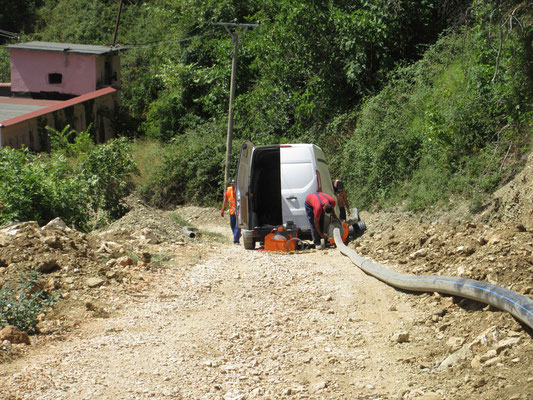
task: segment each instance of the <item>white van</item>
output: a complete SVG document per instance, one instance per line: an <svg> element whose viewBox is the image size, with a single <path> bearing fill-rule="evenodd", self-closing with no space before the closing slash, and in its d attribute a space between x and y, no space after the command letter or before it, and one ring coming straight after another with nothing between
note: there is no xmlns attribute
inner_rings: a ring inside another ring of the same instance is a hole
<svg viewBox="0 0 533 400"><path fill-rule="evenodd" d="M288 144L270 145L254 147L251 142L247 141L242 145L237 173L236 187L237 219L238 225L242 230L243 243L246 249L255 249L255 242L263 242L265 237L275 227L282 225L298 229L300 238L311 238L311 232L304 205L305 199L308 194L319 191L329 194L335 198L328 166L323 152L318 146L311 144ZM338 206L335 213L339 215Z"/></svg>

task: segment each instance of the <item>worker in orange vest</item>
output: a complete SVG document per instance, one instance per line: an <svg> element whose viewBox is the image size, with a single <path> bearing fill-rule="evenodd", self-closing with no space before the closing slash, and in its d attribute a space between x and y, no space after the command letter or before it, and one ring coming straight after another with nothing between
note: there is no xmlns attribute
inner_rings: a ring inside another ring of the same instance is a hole
<svg viewBox="0 0 533 400"><path fill-rule="evenodd" d="M223 218L226 205L227 203L229 208L230 220L230 226L232 230L233 234L233 244L239 244L239 240L241 235L241 229L237 226L236 213L235 187L235 180L233 179L228 187L225 192L221 211L221 215Z"/></svg>

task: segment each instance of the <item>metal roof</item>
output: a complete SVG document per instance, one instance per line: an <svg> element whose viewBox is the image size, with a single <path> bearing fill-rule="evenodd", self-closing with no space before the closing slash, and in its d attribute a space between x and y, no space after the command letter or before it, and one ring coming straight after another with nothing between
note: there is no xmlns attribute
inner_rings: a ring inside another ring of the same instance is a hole
<svg viewBox="0 0 533 400"><path fill-rule="evenodd" d="M18 99L10 97L0 97L0 124L6 120L48 107L48 106L53 105L60 103L60 101L41 100L25 99Z"/></svg>
<svg viewBox="0 0 533 400"><path fill-rule="evenodd" d="M114 53L126 49L123 47L118 47L94 45L89 45L65 43L60 43L36 41L31 42L8 45L4 48L11 49L24 50L45 51L52 52L73 53L91 55L104 55L110 53Z"/></svg>

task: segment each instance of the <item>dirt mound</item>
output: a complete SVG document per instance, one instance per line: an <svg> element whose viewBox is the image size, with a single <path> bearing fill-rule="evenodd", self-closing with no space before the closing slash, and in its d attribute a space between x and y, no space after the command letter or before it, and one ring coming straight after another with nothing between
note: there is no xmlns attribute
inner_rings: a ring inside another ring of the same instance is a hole
<svg viewBox="0 0 533 400"><path fill-rule="evenodd" d="M504 222L515 221L523 225L529 231L533 231L533 153L530 153L524 168L513 180L495 192L485 211L481 214L481 218L492 223L497 222Z"/></svg>
<svg viewBox="0 0 533 400"><path fill-rule="evenodd" d="M0 228L0 288L7 282L17 282L21 276L35 271L52 275L60 270L67 275L83 274L95 267L98 263L96 254L87 241L86 235L68 227L58 219L41 228L36 222L17 223Z"/></svg>

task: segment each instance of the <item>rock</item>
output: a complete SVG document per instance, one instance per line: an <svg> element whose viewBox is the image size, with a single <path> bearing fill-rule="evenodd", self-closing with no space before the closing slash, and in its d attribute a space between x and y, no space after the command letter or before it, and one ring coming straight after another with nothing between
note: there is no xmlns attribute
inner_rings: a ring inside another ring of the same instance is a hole
<svg viewBox="0 0 533 400"><path fill-rule="evenodd" d="M440 364L437 369L440 370L450 367L451 367L462 361L466 359L471 355L471 351L467 348L469 347L465 345L458 350L453 353L440 363Z"/></svg>
<svg viewBox="0 0 533 400"><path fill-rule="evenodd" d="M428 253L428 249L426 248L422 248L410 254L409 258L414 259L425 257L426 257Z"/></svg>
<svg viewBox="0 0 533 400"><path fill-rule="evenodd" d="M482 363L497 356L497 353L495 349L492 349L490 350L481 356L479 358Z"/></svg>
<svg viewBox="0 0 533 400"><path fill-rule="evenodd" d="M436 393L432 392L428 392L419 397L416 398L419 400L442 400L442 396Z"/></svg>
<svg viewBox="0 0 533 400"><path fill-rule="evenodd" d="M54 249L61 249L62 247L61 242L57 236L55 235L50 235L52 236L48 236L42 239L42 242L49 247L53 248Z"/></svg>
<svg viewBox="0 0 533 400"><path fill-rule="evenodd" d="M322 390L328 387L328 381L327 381L323 380L325 381L320 381L315 383L312 385L311 386L311 390L315 392L321 390Z"/></svg>
<svg viewBox="0 0 533 400"><path fill-rule="evenodd" d="M484 366L490 366L496 364L500 362L500 357L495 357L488 360L483 363Z"/></svg>
<svg viewBox="0 0 533 400"><path fill-rule="evenodd" d="M473 381L473 387L475 388L479 388L486 385L487 383L486 379L484 377L480 377Z"/></svg>
<svg viewBox="0 0 533 400"><path fill-rule="evenodd" d="M124 256L116 260L116 265L117 264L123 267L129 266L133 265L133 259L127 256Z"/></svg>
<svg viewBox="0 0 533 400"><path fill-rule="evenodd" d="M460 337L451 337L447 340L446 344L453 350L451 351L456 351L464 345L465 341L465 339Z"/></svg>
<svg viewBox="0 0 533 400"><path fill-rule="evenodd" d="M494 326L487 329L473 341L470 345L470 347L471 347L478 344L486 346L487 345L491 345L496 342L500 340L501 335L497 327Z"/></svg>
<svg viewBox="0 0 533 400"><path fill-rule="evenodd" d="M147 252L143 252L141 255L141 260L148 264L150 263L152 259L152 255L151 254Z"/></svg>
<svg viewBox="0 0 533 400"><path fill-rule="evenodd" d="M238 394L233 392L227 392L223 397L224 400L243 400L247 397L246 396L242 394Z"/></svg>
<svg viewBox="0 0 533 400"><path fill-rule="evenodd" d="M29 345L31 344L29 336L24 332L21 331L17 328L15 326L7 325L0 331L0 341L4 341L6 340L13 344L22 343Z"/></svg>
<svg viewBox="0 0 533 400"><path fill-rule="evenodd" d="M409 333L407 332L396 332L391 338L392 341L397 343L401 343L408 342L409 340Z"/></svg>
<svg viewBox="0 0 533 400"><path fill-rule="evenodd" d="M106 282L104 279L97 277L91 277L86 280L86 283L89 288L94 288L98 287L102 285Z"/></svg>
<svg viewBox="0 0 533 400"><path fill-rule="evenodd" d="M71 228L68 228L64 221L59 217L57 217L42 228L43 230L52 229L68 230Z"/></svg>
<svg viewBox="0 0 533 400"><path fill-rule="evenodd" d="M478 355L474 357L471 362L471 367L474 368L478 369L481 368L482 363L481 360L481 356Z"/></svg>
<svg viewBox="0 0 533 400"><path fill-rule="evenodd" d="M511 338L503 340L497 343L496 347L496 351L499 355L502 351L515 345L519 343L520 341L520 337L513 337L515 338Z"/></svg>
<svg viewBox="0 0 533 400"><path fill-rule="evenodd" d="M50 256L45 256L36 262L35 270L42 273L46 273L51 272L59 268L59 266L58 262L54 257Z"/></svg>
<svg viewBox="0 0 533 400"><path fill-rule="evenodd" d="M460 254L463 255L468 256L474 253L475 251L474 249L468 246L466 246L462 245L464 246L459 246L455 251L456 254Z"/></svg>
<svg viewBox="0 0 533 400"><path fill-rule="evenodd" d="M139 233L139 238L149 244L158 244L159 240L155 234L150 229L144 228Z"/></svg>

